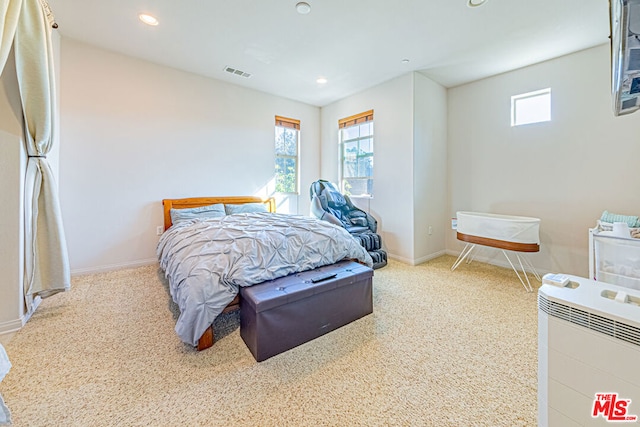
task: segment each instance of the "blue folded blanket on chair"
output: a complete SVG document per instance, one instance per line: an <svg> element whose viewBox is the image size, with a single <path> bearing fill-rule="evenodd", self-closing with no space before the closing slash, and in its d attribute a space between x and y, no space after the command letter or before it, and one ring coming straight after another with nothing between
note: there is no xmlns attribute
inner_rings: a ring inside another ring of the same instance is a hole
<svg viewBox="0 0 640 427"><path fill-rule="evenodd" d="M640 228L640 220L638 216L632 216L609 213L606 209L601 216L600 220L607 223L622 222L627 223L629 227L634 228Z"/></svg>

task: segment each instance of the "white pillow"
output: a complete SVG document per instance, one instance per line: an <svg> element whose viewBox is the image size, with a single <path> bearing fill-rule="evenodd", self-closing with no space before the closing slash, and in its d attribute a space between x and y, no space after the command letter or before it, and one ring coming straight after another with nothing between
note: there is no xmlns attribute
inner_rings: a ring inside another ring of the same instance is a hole
<svg viewBox="0 0 640 427"><path fill-rule="evenodd" d="M175 224L180 221L188 220L198 218L217 218L226 216L224 204L214 204L195 208L179 209L171 209L170 212L172 223Z"/></svg>
<svg viewBox="0 0 640 427"><path fill-rule="evenodd" d="M246 203L244 204L229 204L225 205L225 210L228 215L242 213L267 212L268 212L265 203Z"/></svg>

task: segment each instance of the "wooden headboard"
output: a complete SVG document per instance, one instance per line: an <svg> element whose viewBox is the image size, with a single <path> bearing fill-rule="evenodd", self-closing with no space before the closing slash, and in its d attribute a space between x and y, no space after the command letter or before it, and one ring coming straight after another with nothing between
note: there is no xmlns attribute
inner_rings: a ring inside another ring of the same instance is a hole
<svg viewBox="0 0 640 427"><path fill-rule="evenodd" d="M163 199L164 215L164 229L167 230L172 224L170 212L171 209L182 209L191 208L221 203L228 204L264 203L266 206L269 212L276 212L275 198L264 199L260 197L250 196L224 196L222 197L200 197L177 199Z"/></svg>

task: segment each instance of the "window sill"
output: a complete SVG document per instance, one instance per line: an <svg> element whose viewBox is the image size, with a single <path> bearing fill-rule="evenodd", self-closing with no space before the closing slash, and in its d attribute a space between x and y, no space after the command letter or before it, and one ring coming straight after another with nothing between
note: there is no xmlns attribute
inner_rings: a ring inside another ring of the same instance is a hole
<svg viewBox="0 0 640 427"><path fill-rule="evenodd" d="M372 195L350 195L348 196L352 199L366 199L370 200L374 198Z"/></svg>

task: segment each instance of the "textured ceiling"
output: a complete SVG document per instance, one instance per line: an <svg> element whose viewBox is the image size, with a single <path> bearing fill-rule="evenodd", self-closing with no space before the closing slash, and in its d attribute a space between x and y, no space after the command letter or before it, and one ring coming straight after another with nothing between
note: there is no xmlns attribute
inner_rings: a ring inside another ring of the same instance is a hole
<svg viewBox="0 0 640 427"><path fill-rule="evenodd" d="M465 0L314 0L307 0L313 9L305 16L295 11L296 0L81 0L50 0L61 35L103 48L197 74L214 78L318 106L322 106L410 71L419 71L444 86L451 87L598 45L608 42L609 30L608 2L604 0L490 0L482 7L468 8ZM161 24L154 27L144 25L136 18L142 11L157 17ZM252 74L251 78L243 78L224 72L226 65ZM321 75L329 80L324 86L315 82Z"/></svg>

